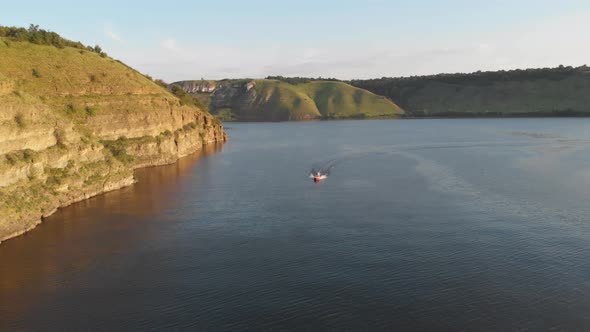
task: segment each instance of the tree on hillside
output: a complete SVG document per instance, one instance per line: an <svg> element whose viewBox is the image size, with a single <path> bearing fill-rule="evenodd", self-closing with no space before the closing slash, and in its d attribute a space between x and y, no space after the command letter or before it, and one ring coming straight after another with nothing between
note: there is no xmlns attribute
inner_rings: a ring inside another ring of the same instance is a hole
<svg viewBox="0 0 590 332"><path fill-rule="evenodd" d="M29 29L28 27L28 32L32 34L34 34L38 32L39 30L39 25L30 24Z"/></svg>
<svg viewBox="0 0 590 332"><path fill-rule="evenodd" d="M154 82L162 87L167 89L168 87L168 85L164 80L160 79L156 79Z"/></svg>
<svg viewBox="0 0 590 332"><path fill-rule="evenodd" d="M102 49L99 45L95 45L94 48L92 48L93 51L98 54L102 57L106 57L107 55L106 53L102 51Z"/></svg>
<svg viewBox="0 0 590 332"><path fill-rule="evenodd" d="M208 112L208 105L203 104L201 100L197 97L191 95L183 89L180 85L176 84L172 84L170 87L170 91L177 97L179 98L182 105L189 105L197 107L203 111Z"/></svg>
<svg viewBox="0 0 590 332"><path fill-rule="evenodd" d="M324 78L320 77L316 78L300 77L295 77L273 76L267 76L266 79L282 81L287 83L293 85L303 84L315 81L339 81L338 79L332 78Z"/></svg>
<svg viewBox="0 0 590 332"><path fill-rule="evenodd" d="M0 37L4 37L10 40L21 42L27 41L39 45L52 45L59 48L67 47L72 47L80 49L85 49L85 46L78 42L76 42L63 38L57 33L45 30L39 28L39 25L31 24L27 29L23 28L0 26ZM90 50L94 51L91 47Z"/></svg>

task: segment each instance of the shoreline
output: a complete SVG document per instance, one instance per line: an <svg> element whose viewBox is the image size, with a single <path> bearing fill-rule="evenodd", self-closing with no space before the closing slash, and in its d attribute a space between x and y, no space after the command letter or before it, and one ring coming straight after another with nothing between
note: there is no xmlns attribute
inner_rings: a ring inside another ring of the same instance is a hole
<svg viewBox="0 0 590 332"><path fill-rule="evenodd" d="M108 187L108 188L90 193L85 193L54 208L50 211L41 215L39 218L35 218L31 220L31 225L26 228L2 237L0 240L0 245L5 242L23 235L33 230L42 223L45 219L49 217L61 209L67 207L71 205L91 198L97 196L113 191L121 189L132 185L137 183L133 175L131 178L127 178L119 182L119 185L113 186Z"/></svg>
<svg viewBox="0 0 590 332"><path fill-rule="evenodd" d="M162 166L171 165L179 162L181 159L189 157L194 154L201 153L210 145L223 144L228 140L225 139L220 141L212 141L206 142L198 149L189 154L179 157L173 161L169 162L157 162L153 164L143 165L133 169L132 175L111 183L106 183L101 190L87 192L83 192L79 195L58 205L49 211L41 214L32 218L23 219L23 224L26 224L27 226L15 232L5 235L0 235L0 245L5 242L27 234L41 224L46 219L61 209L88 199L131 186L138 182L135 176L135 170Z"/></svg>
<svg viewBox="0 0 590 332"><path fill-rule="evenodd" d="M313 119L291 120L274 121L268 120L245 120L221 121L224 123L276 123L299 122L346 121L386 120L409 120L432 119L525 119L529 118L534 119L538 119L547 118L551 119L564 118L590 118L590 113L586 114L568 115L551 115L547 114L543 115L505 115L501 116L495 115L481 115L465 116L461 115L453 116L411 116L389 117L378 117L356 118L319 118Z"/></svg>

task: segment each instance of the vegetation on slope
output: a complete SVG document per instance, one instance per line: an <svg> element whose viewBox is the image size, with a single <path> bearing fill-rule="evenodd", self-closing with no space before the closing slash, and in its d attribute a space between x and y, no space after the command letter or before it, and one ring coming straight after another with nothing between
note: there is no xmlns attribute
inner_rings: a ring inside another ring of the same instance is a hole
<svg viewBox="0 0 590 332"><path fill-rule="evenodd" d="M39 104L50 110L50 118L64 116L67 122L72 121L79 127L95 126L106 117L113 115L132 114L152 114L160 112L199 112L199 103L190 96L176 95L169 91L158 81L154 82L147 76L140 73L117 60L103 56L99 53L82 48L66 46L62 49L51 45L12 41L5 37L0 37L0 97L21 104ZM23 121L27 120L27 112L23 111ZM154 136L159 133L154 130ZM41 117L36 118L41 121Z"/></svg>
<svg viewBox="0 0 590 332"><path fill-rule="evenodd" d="M400 117L404 112L388 99L349 85L343 82L329 81L261 79L262 80L228 80L218 81L216 90L210 97L210 111L224 120L259 121L277 121L323 119L331 119L393 117ZM183 86L183 82L178 82L177 85Z"/></svg>
<svg viewBox="0 0 590 332"><path fill-rule="evenodd" d="M205 143L225 138L219 121L204 113L190 101L181 100L163 86L120 62L110 58L98 47L85 47L79 43L69 41L54 33L32 27L28 29L0 27L0 241L33 227L41 218L60 206L133 183L133 168L173 162L179 157L195 151Z"/></svg>
<svg viewBox="0 0 590 332"><path fill-rule="evenodd" d="M69 47L81 49L85 49L90 51L95 52L104 57L106 57L106 55L98 45L94 47L84 46L82 43L69 40L62 37L57 33L41 29L36 25L31 24L28 29L20 27L8 27L0 26L0 37L4 37L9 41L18 41L22 42L26 41L38 45L51 45L60 48Z"/></svg>
<svg viewBox="0 0 590 332"><path fill-rule="evenodd" d="M411 116L549 116L590 115L590 68L585 66L575 68L561 66L556 68L550 68L472 73L468 74L445 74L399 78L385 78L366 80L354 80L349 83L353 85L387 97L396 102Z"/></svg>
<svg viewBox="0 0 590 332"><path fill-rule="evenodd" d="M170 85L170 90L180 101L182 105L189 105L197 107L203 111L208 112L208 105L202 102L201 99L186 92L180 85L176 84Z"/></svg>
<svg viewBox="0 0 590 332"><path fill-rule="evenodd" d="M396 105L384 98L341 82L315 81L296 85L274 80L255 80L255 86L257 97L253 105L249 111L256 117L261 113L267 113L262 117L280 120L284 119L293 120L316 118L330 119L345 118L393 117L403 113Z"/></svg>
<svg viewBox="0 0 590 332"><path fill-rule="evenodd" d="M266 79L269 80L276 80L294 85L320 81L326 81L339 82L342 81L335 78L324 78L320 77L316 78L302 77L294 77L274 76L267 76Z"/></svg>
<svg viewBox="0 0 590 332"><path fill-rule="evenodd" d="M103 57L99 54L82 49L67 47L61 49L48 45L37 45L26 42L9 42L4 38L0 38L0 50L2 57L0 64L0 72L5 79L13 83L13 89L16 93L20 92L39 97L43 97L44 101L55 105L60 104L65 107L69 104L68 99L75 103L79 99L80 104L91 103L102 96L110 97L117 96L152 95L166 95L173 98L169 93L144 76L121 63L108 57Z"/></svg>

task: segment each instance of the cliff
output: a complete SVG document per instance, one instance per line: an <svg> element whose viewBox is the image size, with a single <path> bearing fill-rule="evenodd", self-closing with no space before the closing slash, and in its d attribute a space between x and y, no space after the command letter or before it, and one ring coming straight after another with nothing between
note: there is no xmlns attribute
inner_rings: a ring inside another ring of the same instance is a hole
<svg viewBox="0 0 590 332"><path fill-rule="evenodd" d="M216 82L215 87L209 96L203 96L203 90L195 88L201 86L197 81L187 81L172 83L179 85L186 91L200 97L205 97L205 101L209 103L210 112L224 120L251 121L289 121L296 120L360 118L399 117L404 113L397 105L386 98L374 94L365 90L354 87L342 82L324 81L312 81L299 84L292 84L283 81L271 79L245 80L225 80Z"/></svg>
<svg viewBox="0 0 590 332"><path fill-rule="evenodd" d="M191 81L184 81L174 83L176 84L180 84L186 92L191 94L204 93L212 93L216 89L218 84L216 81L206 80L193 80Z"/></svg>
<svg viewBox="0 0 590 332"><path fill-rule="evenodd" d="M531 116L590 116L590 68L584 66L576 68L560 66L556 68L550 68L472 73L468 74L445 74L400 78L386 78L367 80L354 80L349 83L355 86L389 98L394 101L406 111L408 116L419 117L477 117L484 116L497 117L512 116L516 117Z"/></svg>
<svg viewBox="0 0 590 332"><path fill-rule="evenodd" d="M42 45L4 36L0 40L0 241L23 233L35 226L58 208L89 197L134 183L133 172L134 168L173 163L179 158L195 152L205 144L225 141L226 136L219 120L193 106L185 105L168 91L138 72L100 52L80 46Z"/></svg>

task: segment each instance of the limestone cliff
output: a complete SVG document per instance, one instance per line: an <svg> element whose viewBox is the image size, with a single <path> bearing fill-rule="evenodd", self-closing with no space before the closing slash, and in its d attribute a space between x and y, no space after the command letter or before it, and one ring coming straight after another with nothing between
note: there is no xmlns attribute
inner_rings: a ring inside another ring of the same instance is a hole
<svg viewBox="0 0 590 332"><path fill-rule="evenodd" d="M32 44L0 37L0 241L23 233L35 226L58 208L89 197L134 183L133 168L167 164L196 151L206 144L225 141L226 136L219 120L193 106L185 105L168 91L129 67L100 53L82 48Z"/></svg>

